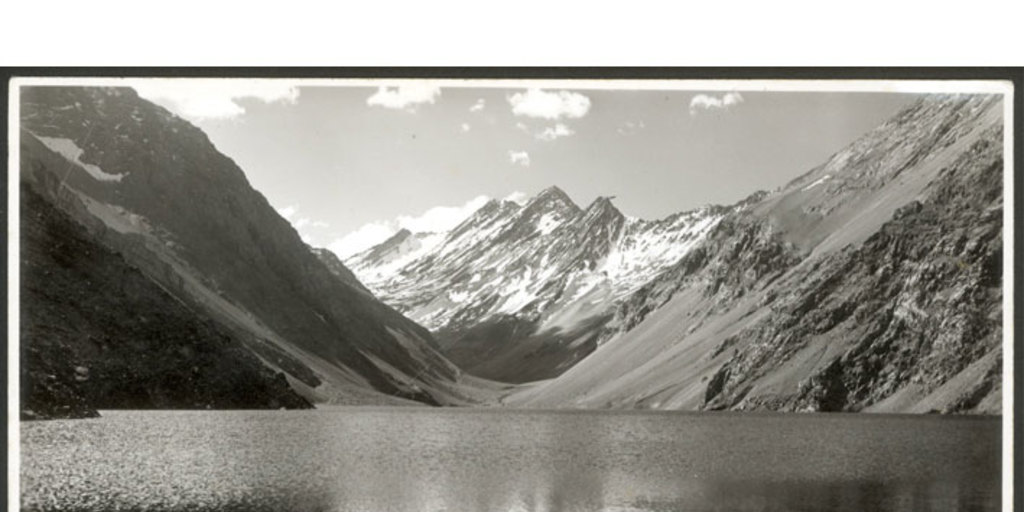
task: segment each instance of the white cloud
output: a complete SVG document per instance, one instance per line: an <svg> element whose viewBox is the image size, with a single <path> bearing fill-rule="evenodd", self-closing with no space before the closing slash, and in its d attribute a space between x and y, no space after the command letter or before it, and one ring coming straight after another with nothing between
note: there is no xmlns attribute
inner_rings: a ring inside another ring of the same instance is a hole
<svg viewBox="0 0 1024 512"><path fill-rule="evenodd" d="M508 98L514 115L540 118L555 120L563 117L572 118L580 118L587 114L591 104L589 98L581 94L567 91L547 92L540 89L529 89L524 92L514 94Z"/></svg>
<svg viewBox="0 0 1024 512"><path fill-rule="evenodd" d="M519 121L514 124L516 129L531 135L537 139L545 141L551 141L559 138L573 135L576 132L566 125L562 123L557 123L553 126L545 127L539 131L535 131L523 122Z"/></svg>
<svg viewBox="0 0 1024 512"><path fill-rule="evenodd" d="M438 232L451 230L481 207L490 199L486 195L480 195L459 206L446 207L442 206L431 208L419 215L402 215L391 220L371 222L329 244L328 248L341 258L345 259L374 246L382 242L403 228L415 232Z"/></svg>
<svg viewBox="0 0 1024 512"><path fill-rule="evenodd" d="M475 112L482 111L485 107L485 101L483 98L479 98L469 109L470 112Z"/></svg>
<svg viewBox="0 0 1024 512"><path fill-rule="evenodd" d="M184 118L194 121L210 119L228 119L244 114L247 110L237 101L247 99L255 99L268 104L275 103L294 104L299 97L299 89L289 82L277 80L176 79L146 79L129 83L140 96L162 106Z"/></svg>
<svg viewBox="0 0 1024 512"><path fill-rule="evenodd" d="M299 217L298 215L300 208L296 205L275 209L283 218L287 220L298 233L304 242L311 245L316 245L317 236L313 232L320 231L322 235L322 229L330 227L328 223L320 220L316 220L305 216Z"/></svg>
<svg viewBox="0 0 1024 512"><path fill-rule="evenodd" d="M471 125L467 123L462 123L460 127L462 132L469 132L471 129Z"/></svg>
<svg viewBox="0 0 1024 512"><path fill-rule="evenodd" d="M535 136L539 139L546 141L551 141L561 137L572 136L575 132L567 126L561 123L557 123L554 127L547 127Z"/></svg>
<svg viewBox="0 0 1024 512"><path fill-rule="evenodd" d="M441 88L425 83L408 84L395 87L380 87L374 94L367 98L366 103L370 106L379 106L394 109L403 109L413 113L420 104L428 103L432 105L441 94Z"/></svg>
<svg viewBox="0 0 1024 512"><path fill-rule="evenodd" d="M633 121L627 121L621 126L617 128L617 133L624 135L629 135L634 133L637 131L646 127L646 126L643 120L635 122Z"/></svg>
<svg viewBox="0 0 1024 512"><path fill-rule="evenodd" d="M398 231L392 226L385 222L373 222L364 225L352 232L331 242L327 247L340 258L344 259L369 248L382 242Z"/></svg>
<svg viewBox="0 0 1024 512"><path fill-rule="evenodd" d="M480 195L470 200L461 206L451 207L440 206L432 208L417 216L398 216L397 221L398 226L414 232L433 232L446 231L452 229L481 207L490 199L486 195Z"/></svg>
<svg viewBox="0 0 1024 512"><path fill-rule="evenodd" d="M719 97L703 94L699 94L693 97L690 102L689 109L691 115L696 115L699 110L725 109L743 102L744 100L741 94L737 92L728 92Z"/></svg>
<svg viewBox="0 0 1024 512"><path fill-rule="evenodd" d="M504 198L503 199L507 201L511 201L516 203L520 205L520 206L524 205L528 198L526 194L520 191L514 191Z"/></svg>
<svg viewBox="0 0 1024 512"><path fill-rule="evenodd" d="M298 211L298 206L294 205L292 205L282 208L276 210L285 219L290 221Z"/></svg>
<svg viewBox="0 0 1024 512"><path fill-rule="evenodd" d="M520 165L524 167L529 167L531 162L529 154L525 151L519 151L509 150L507 154L510 163L514 165Z"/></svg>

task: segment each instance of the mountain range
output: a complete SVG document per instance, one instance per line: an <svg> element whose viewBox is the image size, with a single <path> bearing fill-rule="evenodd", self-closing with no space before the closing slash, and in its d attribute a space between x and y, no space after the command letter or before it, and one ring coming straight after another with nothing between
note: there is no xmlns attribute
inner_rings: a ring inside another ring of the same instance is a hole
<svg viewBox="0 0 1024 512"><path fill-rule="evenodd" d="M286 220L249 184L240 168L217 150L201 130L168 111L141 98L129 88L53 87L22 88L20 150L22 183L44 201L36 204L55 209L86 229L90 239L120 255L126 263L201 318L209 319L273 372L283 374L296 393L315 403L403 403L456 404L468 401L459 382L462 372L437 352L430 332L379 301L341 269L326 266ZM28 329L22 331L22 348L67 344L94 353L96 341L79 341L62 332L41 336ZM41 325L60 325L72 332L78 329L60 309L51 317L38 319ZM106 345L112 350L125 349L135 340L111 331ZM43 273L23 283L26 287L48 288L50 276ZM23 254L42 242L23 236ZM25 312L40 309L30 295L22 304ZM65 376L70 388L81 387L72 376ZM137 306L127 296L122 307L129 309ZM102 366L104 357L91 362ZM23 207L22 216L33 215Z"/></svg>
<svg viewBox="0 0 1024 512"><path fill-rule="evenodd" d="M448 233L411 233L404 229L382 243L346 261L359 278L380 298L434 333L443 351L455 364L479 376L507 382L527 382L556 376L593 351L607 335L606 328L616 305L698 245L728 209L710 206L653 222L625 216L613 205L612 198L600 197L582 209L561 189L550 186L522 205L511 201L491 200Z"/></svg>
<svg viewBox="0 0 1024 512"><path fill-rule="evenodd" d="M347 261L359 278L383 300L434 332L445 355L471 373L506 382L546 381L509 394L504 402L519 406L806 410L999 410L1001 365L1002 157L1002 104L995 96L932 96L919 100L824 163L774 191L759 192L731 206L709 206L656 221L629 218L617 210L609 198L599 198L583 210L555 186L522 204L493 200L448 233L403 232Z"/></svg>
<svg viewBox="0 0 1024 512"><path fill-rule="evenodd" d="M1002 270L1002 104L999 96L945 95L923 97L825 162L775 190L758 192L733 205L703 207L651 221L626 216L605 196L583 208L554 186L521 203L493 199L448 232L402 232L343 262L328 250L310 247L198 128L126 88L36 87L21 89L22 407L25 417L84 416L106 407L308 407L312 404L410 404L545 407L923 412L997 412L1001 411Z"/></svg>
<svg viewBox="0 0 1024 512"><path fill-rule="evenodd" d="M908 412L1000 412L1002 379L1003 143L1001 98L981 96L933 96L922 98L824 163L775 191L757 195L719 221L702 244L628 298L616 310L613 322L619 331L592 354L557 378L506 397L516 406L628 407L632 408Z"/></svg>

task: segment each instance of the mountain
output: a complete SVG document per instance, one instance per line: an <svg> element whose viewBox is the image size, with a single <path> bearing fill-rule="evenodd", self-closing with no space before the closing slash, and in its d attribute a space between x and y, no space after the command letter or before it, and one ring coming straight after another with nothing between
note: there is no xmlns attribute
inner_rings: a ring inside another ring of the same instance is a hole
<svg viewBox="0 0 1024 512"><path fill-rule="evenodd" d="M271 371L258 357L208 318L187 307L115 253L95 242L83 227L24 185L21 191L21 333L20 358L22 419L38 419L98 416L97 409L120 408L217 408L275 409L311 407L310 403L292 390L283 373Z"/></svg>
<svg viewBox="0 0 1024 512"><path fill-rule="evenodd" d="M602 340L616 305L695 247L726 212L722 207L707 207L654 221L626 217L613 205L612 198L600 197L583 210L558 187L549 187L522 205L511 201L491 200L448 233L412 233L404 229L384 242L350 258L347 262L358 277L381 299L434 332L442 350L453 362L474 375L509 382L522 382L555 377L593 351Z"/></svg>
<svg viewBox="0 0 1024 512"><path fill-rule="evenodd" d="M304 244L292 226L248 183L242 170L229 158L219 152L200 129L164 109L142 99L130 88L34 87L22 89L20 146L22 181L43 200L85 228L92 240L113 252L199 316L208 318L273 372L284 374L292 387L310 401L337 403L407 403L450 404L467 403L475 389L454 365L437 352L430 332L374 298L339 261L327 261ZM32 337L22 339L26 346L47 342Z"/></svg>
<svg viewBox="0 0 1024 512"><path fill-rule="evenodd" d="M555 379L515 391L503 400L513 406L545 407L922 412L1000 412L1002 364L1003 151L1002 104L999 96L926 96L807 173L772 192L755 194L718 220L698 244L667 269L619 302L607 327L616 333L586 358Z"/></svg>
<svg viewBox="0 0 1024 512"><path fill-rule="evenodd" d="M322 248L309 247L309 249L326 267L332 274L344 283L352 288L369 296L373 297L372 293L361 283L351 270L346 267L337 257L332 251Z"/></svg>

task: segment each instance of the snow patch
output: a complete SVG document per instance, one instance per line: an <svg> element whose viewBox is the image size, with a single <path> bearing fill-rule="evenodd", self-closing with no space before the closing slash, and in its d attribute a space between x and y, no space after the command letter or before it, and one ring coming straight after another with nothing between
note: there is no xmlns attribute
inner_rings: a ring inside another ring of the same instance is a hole
<svg viewBox="0 0 1024 512"><path fill-rule="evenodd" d="M504 302L497 312L500 313L513 313L517 312L531 302L536 298L533 294L524 289L518 289L510 296Z"/></svg>
<svg viewBox="0 0 1024 512"><path fill-rule="evenodd" d="M421 233L411 235L397 247L378 262L351 260L346 263L351 263L351 268L359 280L372 289L378 284L392 277L401 269L435 248L443 241L445 233Z"/></svg>
<svg viewBox="0 0 1024 512"><path fill-rule="evenodd" d="M120 182L126 174L111 174L104 171L98 166L82 162L80 158L84 151L76 145L74 141L66 138L56 138L36 136L47 148L62 155L67 160L77 165L83 169L96 180L106 182Z"/></svg>
<svg viewBox="0 0 1024 512"><path fill-rule="evenodd" d="M832 175L824 175L823 177L813 182L802 189L802 191L807 191L823 183L829 179Z"/></svg>
<svg viewBox="0 0 1024 512"><path fill-rule="evenodd" d="M554 231L557 227L561 225L561 220L553 213L545 213L538 222L537 230L542 235L547 235Z"/></svg>
<svg viewBox="0 0 1024 512"><path fill-rule="evenodd" d="M129 211L119 206L97 201L76 190L75 193L85 206L89 213L103 222L105 226L121 234L152 234L152 229L145 217ZM165 246L172 247L173 243L166 241Z"/></svg>
<svg viewBox="0 0 1024 512"><path fill-rule="evenodd" d="M671 225L647 225L641 223L630 226L631 232L620 237L600 266L594 271L607 277L614 285L614 296L621 297L632 292L654 277L663 270L676 262L696 246L717 223L721 217L711 215L703 216L691 216L682 217Z"/></svg>

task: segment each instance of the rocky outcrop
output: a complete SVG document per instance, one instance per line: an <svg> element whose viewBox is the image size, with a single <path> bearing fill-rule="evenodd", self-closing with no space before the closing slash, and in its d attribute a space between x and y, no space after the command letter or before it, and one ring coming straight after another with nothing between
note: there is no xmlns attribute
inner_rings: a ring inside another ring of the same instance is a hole
<svg viewBox="0 0 1024 512"><path fill-rule="evenodd" d="M93 241L86 230L25 186L21 190L21 322L20 351L22 419L96 417L97 409L116 408L148 409L153 408L245 408L249 409L308 408L313 406L290 388L283 375L269 370L243 345L201 315L185 306L114 253Z"/></svg>
<svg viewBox="0 0 1024 512"><path fill-rule="evenodd" d="M911 384L927 395L987 354L995 354L981 383L962 396L955 396L944 412L974 409L987 395L998 391L1002 329L1002 131L994 129L983 135L931 184L923 201L914 200L894 211L893 218L861 245L832 255L789 277L771 306L771 316L737 335L750 340L749 348L728 359L718 374L727 374L723 388L707 397L706 408L722 407L836 411L857 411L879 402ZM848 347L823 367L808 375L793 393L768 399L742 397L743 387L780 365L809 341L825 335L830 343Z"/></svg>

